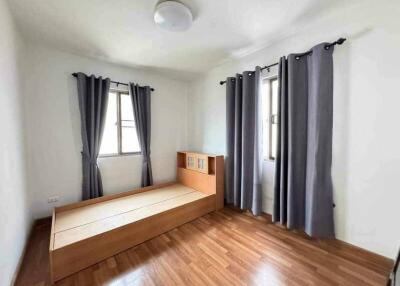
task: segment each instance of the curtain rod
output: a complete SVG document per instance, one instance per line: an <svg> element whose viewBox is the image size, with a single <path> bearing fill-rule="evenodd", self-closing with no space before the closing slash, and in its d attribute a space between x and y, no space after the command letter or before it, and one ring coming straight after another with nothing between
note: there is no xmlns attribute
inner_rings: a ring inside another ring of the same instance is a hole
<svg viewBox="0 0 400 286"><path fill-rule="evenodd" d="M339 44L337 45L342 45L346 40L346 38L339 38L337 41L330 43L324 46L327 51L330 47ZM269 72L271 67L278 65L280 64L278 63L274 63L269 65L268 65L261 68L261 70L267 69L268 73ZM309 51L301 54L300 54L296 56L296 59L300 59L300 57L311 54L312 52L312 50ZM222 85L227 82L226 81L226 80L224 81L219 81L220 85Z"/></svg>
<svg viewBox="0 0 400 286"><path fill-rule="evenodd" d="M110 80L110 82L116 84L118 88L118 85L129 86L127 83L119 82ZM75 78L77 77L77 73L73 73L72 76L76 77ZM150 88L152 92L153 90L154 92L154 88Z"/></svg>

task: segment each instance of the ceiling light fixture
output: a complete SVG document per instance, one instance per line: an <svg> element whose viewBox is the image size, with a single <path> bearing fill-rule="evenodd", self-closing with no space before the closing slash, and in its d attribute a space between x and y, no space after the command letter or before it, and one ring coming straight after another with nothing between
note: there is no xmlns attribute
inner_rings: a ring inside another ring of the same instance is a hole
<svg viewBox="0 0 400 286"><path fill-rule="evenodd" d="M193 20L193 16L189 8L183 4L179 2L173 1L167 1L157 4L154 14L154 20L157 25L166 30L171 31L184 31L188 29L191 25Z"/></svg>

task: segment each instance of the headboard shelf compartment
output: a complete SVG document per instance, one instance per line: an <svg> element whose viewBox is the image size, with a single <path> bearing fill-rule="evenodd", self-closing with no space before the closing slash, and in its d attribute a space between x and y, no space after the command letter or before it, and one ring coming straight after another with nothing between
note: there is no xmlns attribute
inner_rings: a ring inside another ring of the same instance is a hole
<svg viewBox="0 0 400 286"><path fill-rule="evenodd" d="M211 193L216 195L216 209L222 209L224 202L224 157L220 155L214 155L192 152L177 152L178 172L178 181L187 186L206 193ZM186 162L183 166L182 162Z"/></svg>

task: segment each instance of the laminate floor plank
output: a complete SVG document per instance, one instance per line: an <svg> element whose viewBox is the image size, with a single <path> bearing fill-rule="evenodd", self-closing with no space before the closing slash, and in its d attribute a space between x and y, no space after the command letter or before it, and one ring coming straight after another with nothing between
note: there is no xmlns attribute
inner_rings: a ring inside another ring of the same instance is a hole
<svg viewBox="0 0 400 286"><path fill-rule="evenodd" d="M220 211L211 213L109 258L57 282L56 286L105 285L119 286L126 285L296 285L302 286L307 285L329 286L344 285L385 285L389 273L393 262L389 259L366 251L337 240L314 240L302 233L287 230L277 225L272 224L268 217L253 217L248 214L229 208L225 208ZM51 220L42 220L34 228L27 246L27 250L15 285L50 285L48 251Z"/></svg>

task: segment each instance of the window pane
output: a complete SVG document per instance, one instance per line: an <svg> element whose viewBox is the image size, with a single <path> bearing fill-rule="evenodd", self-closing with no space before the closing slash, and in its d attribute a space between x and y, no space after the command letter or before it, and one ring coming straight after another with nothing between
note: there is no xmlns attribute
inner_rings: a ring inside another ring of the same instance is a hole
<svg viewBox="0 0 400 286"><path fill-rule="evenodd" d="M133 121L134 120L132 104L130 95L128 94L121 93L121 120L129 120Z"/></svg>
<svg viewBox="0 0 400 286"><path fill-rule="evenodd" d="M268 156L269 128L269 80L265 79L262 83L262 100L263 120L263 150L264 158Z"/></svg>
<svg viewBox="0 0 400 286"><path fill-rule="evenodd" d="M272 115L277 115L278 109L278 82L277 80L273 80L272 82L271 80L272 88L272 100L271 104L272 104L271 108L272 112Z"/></svg>
<svg viewBox="0 0 400 286"><path fill-rule="evenodd" d="M140 152L140 149L136 131L136 126L134 120L132 104L131 99L129 94L121 94L121 137L122 142L121 143L122 153Z"/></svg>
<svg viewBox="0 0 400 286"><path fill-rule="evenodd" d="M277 140L277 124L272 124L271 129L271 150L270 157L271 159L275 159L276 154Z"/></svg>
<svg viewBox="0 0 400 286"><path fill-rule="evenodd" d="M107 110L104 130L100 150L100 155L114 154L118 154L118 143L117 110L117 97L116 93L110 92L109 95Z"/></svg>
<svg viewBox="0 0 400 286"><path fill-rule="evenodd" d="M140 152L140 148L137 136L136 129L137 128L129 127L122 127L122 151L123 153L136 152Z"/></svg>
<svg viewBox="0 0 400 286"><path fill-rule="evenodd" d="M275 119L271 123L271 136L270 141L271 139L270 153L270 157L271 159L275 159L277 146L277 132L278 124L277 120L278 108L278 79L277 81L276 79L271 81L271 93L272 91L271 98L271 116Z"/></svg>

